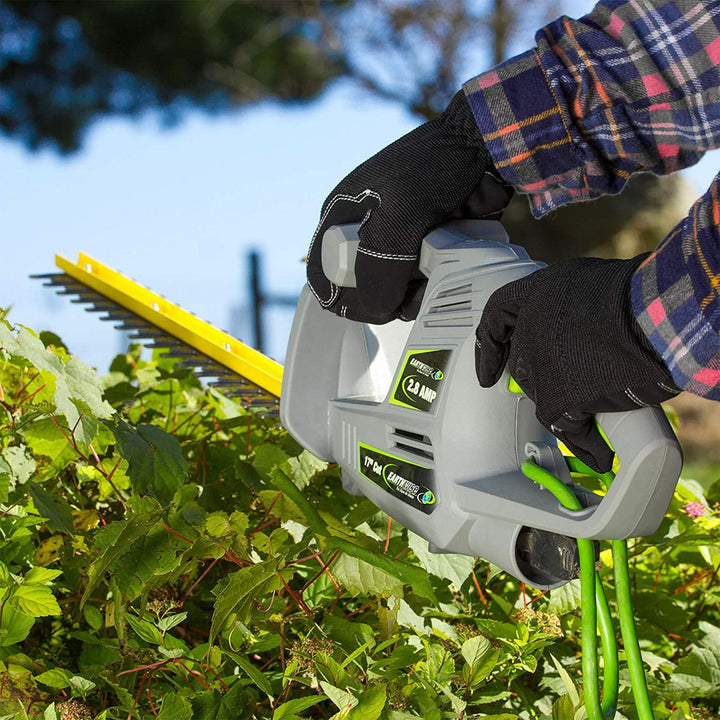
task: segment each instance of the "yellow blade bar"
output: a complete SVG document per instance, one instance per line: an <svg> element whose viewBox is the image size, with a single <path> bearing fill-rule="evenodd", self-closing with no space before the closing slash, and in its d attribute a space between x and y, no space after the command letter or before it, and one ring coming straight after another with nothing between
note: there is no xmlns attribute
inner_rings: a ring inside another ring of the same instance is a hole
<svg viewBox="0 0 720 720"><path fill-rule="evenodd" d="M59 255L55 255L56 265L72 278L141 318L241 376L271 395L280 398L283 368L280 364L199 318L118 272L83 253L79 253L78 262L74 263Z"/></svg>

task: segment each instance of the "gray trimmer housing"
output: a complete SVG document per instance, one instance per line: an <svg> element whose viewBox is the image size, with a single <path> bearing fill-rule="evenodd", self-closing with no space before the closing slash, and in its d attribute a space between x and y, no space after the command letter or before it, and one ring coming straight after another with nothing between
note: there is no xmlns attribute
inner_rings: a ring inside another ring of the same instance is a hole
<svg viewBox="0 0 720 720"><path fill-rule="evenodd" d="M575 538L620 539L654 533L668 508L682 465L682 451L662 409L652 408L596 416L620 460L619 474L604 497L574 485L553 436L536 420L534 403L521 393L511 391L507 373L489 390L478 386L474 363L475 330L487 300L497 288L541 268L521 247L509 244L503 227L494 221L453 221L429 233L422 243L419 269L428 279L419 315L414 322L395 321L381 326L349 321L323 309L307 286L300 297L289 342L281 395L281 421L295 439L320 458L340 465L344 488L352 493L364 495L393 518L428 541L431 550L482 557L529 584L546 590L565 582L523 562L517 540L524 528L536 528ZM323 265L326 275L338 284L351 285L358 225L332 227L323 238ZM520 464L530 457L576 490L585 509L567 511L552 494L522 474Z"/></svg>

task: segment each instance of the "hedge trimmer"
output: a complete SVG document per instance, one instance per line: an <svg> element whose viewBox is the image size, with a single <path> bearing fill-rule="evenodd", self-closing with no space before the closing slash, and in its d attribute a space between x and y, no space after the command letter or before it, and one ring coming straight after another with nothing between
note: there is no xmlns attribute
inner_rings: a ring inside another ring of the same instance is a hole
<svg viewBox="0 0 720 720"><path fill-rule="evenodd" d="M496 288L540 268L521 248L509 244L500 224L487 221L457 221L432 231L423 243L419 269L428 279L420 314L414 323L393 322L379 327L348 321L323 310L306 287L297 306L284 369L277 363L84 254L76 264L57 256L60 273L40 277L127 332L180 358L182 362L249 404L277 411L289 432L316 456L340 465L345 490L366 496L380 508L425 539L434 552L455 552L486 559L526 583L544 590L561 586L579 573L581 581L585 704L590 720L614 717L618 690L618 649L608 604L595 568L598 539L612 541L615 584L623 642L639 717L643 720L653 717L635 631L629 590L626 538L651 534L663 519L679 476L683 455L662 409L654 408L600 415L597 420L620 461L616 471L593 479L605 487L592 491L581 484L595 473L575 458L562 453L555 439L536 421L533 404L509 378L486 390L475 382L473 336L487 298ZM338 226L327 231L322 247L325 275L338 285L351 285L358 226ZM599 630L604 666L601 696L597 644Z"/></svg>
<svg viewBox="0 0 720 720"><path fill-rule="evenodd" d="M579 480L595 474L583 463L562 453L555 438L536 420L533 404L508 375L491 389L479 387L474 375L474 329L493 290L543 267L529 258L523 249L509 244L501 224L489 221L454 221L431 232L423 242L418 270L428 279L420 311L414 323L396 321L378 327L350 321L323 310L307 287L300 298L288 348L280 405L281 421L295 438L318 457L340 464L345 489L366 496L383 510L429 542L431 550L483 557L527 584L544 590L560 586L579 573L582 587L583 661L586 707L591 720L614 716L617 699L618 677L617 647L608 605L595 570L595 540L611 540L621 629L640 720L653 717L633 621L628 579L626 538L652 534L657 529L670 503L682 467L682 451L662 409L649 407L622 413L605 413L595 418L620 460L618 470L600 477L605 489L591 493ZM333 227L323 237L323 270L336 285L352 287L358 224ZM600 631L605 662L602 703L599 690L596 625Z"/></svg>

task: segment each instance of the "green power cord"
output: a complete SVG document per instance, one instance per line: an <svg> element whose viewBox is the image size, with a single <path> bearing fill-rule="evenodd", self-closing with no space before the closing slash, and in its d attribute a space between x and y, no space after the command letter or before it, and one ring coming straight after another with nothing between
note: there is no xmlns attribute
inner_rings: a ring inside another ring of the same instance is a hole
<svg viewBox="0 0 720 720"><path fill-rule="evenodd" d="M604 720L615 716L618 694L618 649L608 603L595 566L593 540L578 538L580 566L582 620L582 665L585 705L589 720ZM612 544L614 574L621 633L639 720L654 720L633 615L628 565L627 541L615 539ZM572 510L583 509L572 489L532 460L527 460L520 466L523 473L530 479L548 489L565 508ZM565 458L570 471L598 477L608 486L614 478L613 473L597 474L576 458ZM600 699L597 642L598 630L601 638L604 663L602 701Z"/></svg>

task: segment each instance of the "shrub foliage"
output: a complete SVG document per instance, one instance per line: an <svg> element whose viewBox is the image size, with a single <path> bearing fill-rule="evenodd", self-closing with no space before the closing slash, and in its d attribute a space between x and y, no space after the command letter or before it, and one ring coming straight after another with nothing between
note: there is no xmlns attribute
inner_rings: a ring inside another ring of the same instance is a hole
<svg viewBox="0 0 720 720"><path fill-rule="evenodd" d="M402 720L480 717L577 719L584 717L579 657L580 629L577 581L545 595L526 587L480 559L429 554L426 543L377 510L368 500L343 493L337 471L303 451L276 422L209 388L165 354L144 360L138 347L116 358L102 377L66 351L57 337L14 328L0 322L0 718L181 720L329 718ZM657 535L631 544L631 566L640 636L657 718L715 718L720 695L719 518L699 484L684 479ZM635 717L627 677L621 677L620 712ZM603 575L611 575L609 550L600 554Z"/></svg>

